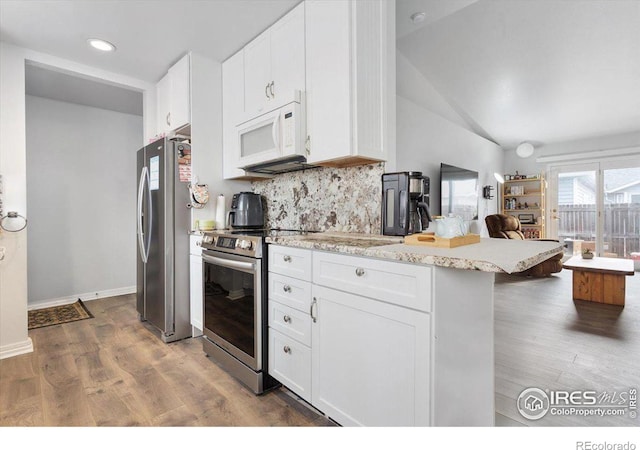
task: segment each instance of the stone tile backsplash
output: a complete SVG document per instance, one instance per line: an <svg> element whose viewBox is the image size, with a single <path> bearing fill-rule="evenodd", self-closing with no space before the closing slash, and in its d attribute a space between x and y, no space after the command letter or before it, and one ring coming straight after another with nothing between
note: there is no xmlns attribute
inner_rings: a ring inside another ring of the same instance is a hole
<svg viewBox="0 0 640 450"><path fill-rule="evenodd" d="M272 228L316 230L321 231L344 231L358 233L381 234L381 178L384 171L384 162L361 166L342 168L317 168L277 175L271 179L252 182L253 191L264 196L267 204L267 226Z"/></svg>

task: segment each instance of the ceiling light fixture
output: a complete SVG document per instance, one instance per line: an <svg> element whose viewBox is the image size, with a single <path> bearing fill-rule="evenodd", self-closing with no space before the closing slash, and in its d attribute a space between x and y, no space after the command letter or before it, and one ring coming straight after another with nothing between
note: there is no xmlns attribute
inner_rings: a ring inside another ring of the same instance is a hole
<svg viewBox="0 0 640 450"><path fill-rule="evenodd" d="M92 47L95 49L106 52L112 52L116 50L116 46L111 43L107 41L101 39L95 38L89 38L91 39L87 39L87 43Z"/></svg>
<svg viewBox="0 0 640 450"><path fill-rule="evenodd" d="M534 152L534 146L531 144L527 142L523 142L518 145L516 149L516 153L519 157L523 158L527 158L531 156Z"/></svg>
<svg viewBox="0 0 640 450"><path fill-rule="evenodd" d="M412 14L411 14L410 18L413 23L416 24L420 23L424 21L426 17L426 13L422 12L416 12Z"/></svg>

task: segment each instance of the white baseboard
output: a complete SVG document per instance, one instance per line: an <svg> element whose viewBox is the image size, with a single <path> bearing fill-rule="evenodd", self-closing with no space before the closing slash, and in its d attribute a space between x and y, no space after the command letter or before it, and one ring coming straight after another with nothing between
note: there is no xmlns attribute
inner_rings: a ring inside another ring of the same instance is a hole
<svg viewBox="0 0 640 450"><path fill-rule="evenodd" d="M135 293L136 291L136 286L126 287L106 290L102 291L79 294L44 300L28 304L28 310L32 310L45 308L64 305L73 303L80 299L84 302L104 298Z"/></svg>
<svg viewBox="0 0 640 450"><path fill-rule="evenodd" d="M7 345L0 347L0 359L3 359L28 353L33 352L33 344L31 338L28 337L25 341Z"/></svg>

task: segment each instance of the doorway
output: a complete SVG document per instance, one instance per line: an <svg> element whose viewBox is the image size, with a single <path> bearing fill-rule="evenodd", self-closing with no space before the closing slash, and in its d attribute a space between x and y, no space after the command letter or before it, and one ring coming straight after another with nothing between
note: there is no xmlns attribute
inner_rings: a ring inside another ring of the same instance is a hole
<svg viewBox="0 0 640 450"><path fill-rule="evenodd" d="M580 253L587 249L591 250L598 256L640 260L640 157L575 164L552 165L549 169L550 205L549 203L550 236L565 243L565 255L569 257Z"/></svg>

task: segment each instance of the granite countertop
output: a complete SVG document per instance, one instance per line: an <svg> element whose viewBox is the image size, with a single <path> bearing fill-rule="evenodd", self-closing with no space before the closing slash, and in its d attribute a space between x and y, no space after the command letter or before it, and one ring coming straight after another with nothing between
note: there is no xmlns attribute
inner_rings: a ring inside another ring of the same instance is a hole
<svg viewBox="0 0 640 450"><path fill-rule="evenodd" d="M549 241L524 241L500 239L482 238L480 243L453 248L442 248L419 245L405 245L402 237L346 233L324 232L298 236L268 237L266 242L280 245L398 261L468 270L509 273L521 272L547 259L562 250L561 243Z"/></svg>

